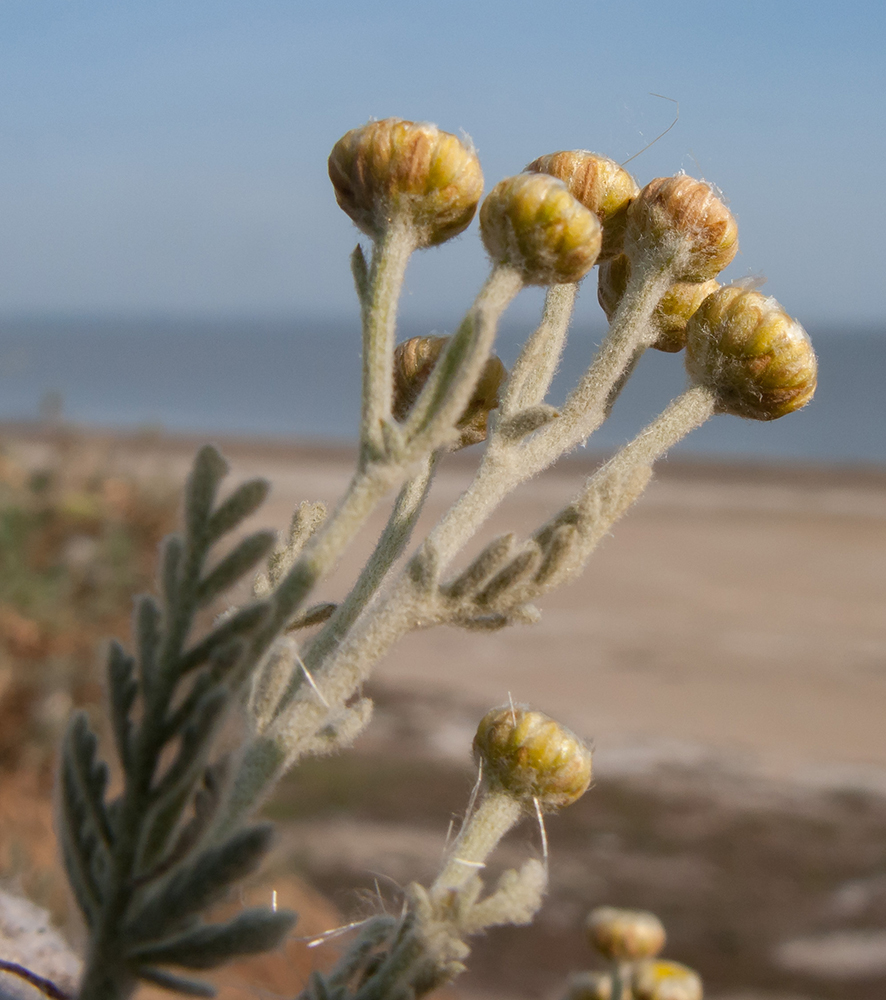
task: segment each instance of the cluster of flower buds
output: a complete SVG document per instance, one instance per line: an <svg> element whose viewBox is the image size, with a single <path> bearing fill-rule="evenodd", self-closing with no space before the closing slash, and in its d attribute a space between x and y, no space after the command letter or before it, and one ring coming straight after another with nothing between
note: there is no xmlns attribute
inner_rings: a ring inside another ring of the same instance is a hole
<svg viewBox="0 0 886 1000"><path fill-rule="evenodd" d="M517 271L526 284L545 285L578 282L600 261L598 299L610 320L625 296L634 268L647 269L651 260L667 268L673 280L654 311L655 347L672 353L688 346L686 362L691 378L715 392L719 411L767 421L801 408L812 397L816 382L816 360L803 329L771 299L738 287L721 288L715 278L738 252L736 220L711 186L685 175L657 178L641 189L627 171L609 158L579 150L555 152L532 161L523 173L499 182L485 199L480 210L481 237L493 264ZM379 241L395 222L409 227L415 247L436 245L463 231L474 216L484 184L476 153L455 136L431 125L390 118L351 130L337 142L329 158L329 172L339 204L362 231ZM437 337L403 346L398 357L396 414L402 418L416 398L443 346ZM495 407L504 372L498 361L489 364L460 423L461 445L485 439L488 411Z"/></svg>
<svg viewBox="0 0 886 1000"><path fill-rule="evenodd" d="M542 811L551 811L575 802L589 788L592 771L591 753L583 741L565 727L543 713L518 706L506 705L489 711L480 722L474 741L475 754L482 764L484 776L489 785L502 790L524 804L528 810L534 810L536 803Z"/></svg>
<svg viewBox="0 0 886 1000"><path fill-rule="evenodd" d="M585 972L577 974L570 979L567 1000L702 1000L703 991L700 976L690 968L677 962L657 958L664 945L666 936L662 922L652 913L611 907L600 907L589 913L586 923L589 944L611 964L612 972Z"/></svg>
<svg viewBox="0 0 886 1000"><path fill-rule="evenodd" d="M429 378L441 354L449 341L449 337L420 336L412 338L402 343L395 349L393 362L394 384L392 411L395 418L401 421L405 419ZM454 446L455 450L486 440L489 413L499 405L499 392L507 377L507 370L499 358L493 355L487 359L470 401L456 426L460 434Z"/></svg>

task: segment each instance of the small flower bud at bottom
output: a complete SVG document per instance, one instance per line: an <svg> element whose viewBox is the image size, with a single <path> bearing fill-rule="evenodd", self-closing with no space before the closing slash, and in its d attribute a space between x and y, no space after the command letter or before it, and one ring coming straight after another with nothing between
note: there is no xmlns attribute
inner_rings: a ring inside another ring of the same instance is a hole
<svg viewBox="0 0 886 1000"><path fill-rule="evenodd" d="M665 942L665 930L659 918L650 912L604 907L599 907L590 913L586 922L586 928L591 945L605 957L612 960L635 960L652 958L661 952Z"/></svg>
<svg viewBox="0 0 886 1000"><path fill-rule="evenodd" d="M613 988L612 977L607 973L589 971L574 974L569 981L566 994L566 1000L613 1000Z"/></svg>
<svg viewBox="0 0 886 1000"><path fill-rule="evenodd" d="M676 962L656 960L642 963L635 971L632 986L634 1000L702 1000L703 990L701 979L695 971L686 966Z"/></svg>
<svg viewBox="0 0 886 1000"><path fill-rule="evenodd" d="M394 384L392 411L397 420L404 420L413 406L450 338L429 336L411 338L396 347L393 360ZM460 432L454 451L486 440L488 416L499 404L499 392L507 376L507 370L499 358L493 355L486 362L469 403L456 425Z"/></svg>
<svg viewBox="0 0 886 1000"><path fill-rule="evenodd" d="M641 258L659 244L671 245L676 239L681 243L679 269L675 276L681 281L700 282L716 277L733 259L738 249L738 229L733 216L707 183L682 175L655 179L647 184L629 207L624 249L631 258Z"/></svg>
<svg viewBox="0 0 886 1000"><path fill-rule="evenodd" d="M651 346L660 351L675 353L683 349L686 342L686 327L689 319L708 295L721 287L715 279L704 282L676 282L669 287L653 313L652 322L659 335ZM622 298L629 280L631 267L628 257L623 254L600 266L598 278L598 300L610 322Z"/></svg>
<svg viewBox="0 0 886 1000"><path fill-rule="evenodd" d="M568 805L580 798L589 786L592 772L591 753L579 738L545 714L519 707L507 705L491 710L480 722L474 741L474 753L482 762L484 774L489 782L532 808L535 799L545 811Z"/></svg>
<svg viewBox="0 0 886 1000"><path fill-rule="evenodd" d="M602 245L599 261L609 260L621 253L629 204L639 194L639 187L633 177L616 162L606 157L582 150L558 152L537 158L525 168L527 172L536 172L550 175L564 182L570 192L579 202L596 215L602 226Z"/></svg>
<svg viewBox="0 0 886 1000"><path fill-rule="evenodd" d="M520 273L526 283L541 285L577 282L587 274L596 262L601 246L601 229L597 217L574 198L563 183L545 174L523 174L500 181L485 199L480 211L481 234L485 248L495 264L511 266Z"/></svg>
<svg viewBox="0 0 886 1000"><path fill-rule="evenodd" d="M715 393L719 411L757 420L772 420L802 408L813 396L817 381L817 361L809 339L803 328L783 310L776 300L753 290L730 286L720 289L705 300L687 325L686 368L694 382L708 387Z"/></svg>
<svg viewBox="0 0 886 1000"><path fill-rule="evenodd" d="M432 125L389 118L351 130L336 143L329 157L328 168L338 204L361 230L374 239L380 239L396 217L412 226L417 247L437 245L461 233L472 220L483 189L482 171L476 153L455 136Z"/></svg>

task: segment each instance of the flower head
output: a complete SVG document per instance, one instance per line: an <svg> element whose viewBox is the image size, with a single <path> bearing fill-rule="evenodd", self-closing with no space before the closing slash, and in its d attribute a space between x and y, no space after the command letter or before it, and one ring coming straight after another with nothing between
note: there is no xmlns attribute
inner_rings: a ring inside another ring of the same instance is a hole
<svg viewBox="0 0 886 1000"><path fill-rule="evenodd" d="M694 970L680 963L660 960L653 960L639 964L633 976L632 989L635 1000L702 1000L703 990L701 978Z"/></svg>
<svg viewBox="0 0 886 1000"><path fill-rule="evenodd" d="M535 800L543 810L555 809L575 802L589 787L592 769L591 752L577 736L545 714L516 706L506 705L489 711L480 722L474 741L475 754L481 761L488 781L531 807Z"/></svg>
<svg viewBox="0 0 886 1000"><path fill-rule="evenodd" d="M487 251L496 264L509 266L519 271L526 283L541 285L576 282L586 275L596 261L601 247L601 229L597 217L574 198L563 183L547 175L528 173L500 181L485 199L480 211L481 236Z"/></svg>
<svg viewBox="0 0 886 1000"><path fill-rule="evenodd" d="M392 411L395 418L402 421L413 406L450 338L426 336L412 338L396 346L393 359L394 387ZM499 358L493 354L486 361L470 401L457 424L460 434L454 450L482 442L487 437L487 423L490 412L499 406L499 392L507 376L507 370Z"/></svg>
<svg viewBox="0 0 886 1000"><path fill-rule="evenodd" d="M591 945L605 957L614 960L635 960L653 958L663 949L665 941L665 930L659 918L650 912L604 907L598 907L590 913L586 922L586 928Z"/></svg>
<svg viewBox="0 0 886 1000"><path fill-rule="evenodd" d="M653 247L665 247L674 255L678 280L698 282L713 278L733 260L738 248L737 225L733 216L708 184L685 175L657 178L645 186L629 207L624 250L633 260L649 253Z"/></svg>
<svg viewBox="0 0 886 1000"><path fill-rule="evenodd" d="M328 168L338 204L364 233L377 240L381 238L393 221L403 221L413 228L417 247L437 245L462 232L472 220L483 189L483 179L478 157L459 138L432 125L389 118L369 123L347 132L334 146L329 158Z"/></svg>
<svg viewBox="0 0 886 1000"><path fill-rule="evenodd" d="M817 361L809 339L802 326L788 315L775 299L741 287L727 286L707 297L687 325L686 367L691 378L697 383L707 386L715 393L719 411L757 420L772 420L804 407L813 396L817 382Z"/></svg>
<svg viewBox="0 0 886 1000"><path fill-rule="evenodd" d="M548 174L563 181L569 191L579 202L596 215L602 227L602 245L599 261L609 260L621 253L628 207L639 191L636 180L614 160L583 150L558 152L537 158L526 167L526 171Z"/></svg>

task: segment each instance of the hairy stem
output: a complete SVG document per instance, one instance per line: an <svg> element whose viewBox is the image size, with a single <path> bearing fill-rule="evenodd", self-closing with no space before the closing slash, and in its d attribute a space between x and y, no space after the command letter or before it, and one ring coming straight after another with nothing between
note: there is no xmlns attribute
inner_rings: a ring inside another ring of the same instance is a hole
<svg viewBox="0 0 886 1000"><path fill-rule="evenodd" d="M500 409L503 417L511 416L526 407L534 405L543 401L558 366L573 313L578 289L578 283L551 285L546 294L544 311L541 323L527 341L509 376Z"/></svg>
<svg viewBox="0 0 886 1000"><path fill-rule="evenodd" d="M386 451L382 428L391 418L392 380L397 306L408 261L416 246L412 227L394 218L383 239L374 245L365 298L361 296L363 331L361 438L360 464L364 466L384 455Z"/></svg>
<svg viewBox="0 0 886 1000"><path fill-rule="evenodd" d="M352 590L311 644L304 658L306 666L313 672L347 632L381 584L390 568L406 547L428 494L436 463L436 455L426 457L423 469L403 486L384 531Z"/></svg>
<svg viewBox="0 0 886 1000"><path fill-rule="evenodd" d="M476 874L485 864L485 860L508 831L514 826L524 813L522 804L514 797L500 790L494 790L482 795L474 813L466 819L463 827L451 849L444 867L428 891L432 900L459 888Z"/></svg>

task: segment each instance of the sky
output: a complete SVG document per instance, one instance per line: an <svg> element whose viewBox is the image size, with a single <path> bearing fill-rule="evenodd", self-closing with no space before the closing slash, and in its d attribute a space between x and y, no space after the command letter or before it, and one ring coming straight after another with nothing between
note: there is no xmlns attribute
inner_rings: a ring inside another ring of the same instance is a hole
<svg viewBox="0 0 886 1000"><path fill-rule="evenodd" d="M399 116L469 133L480 154L488 188L537 156L560 149L588 148L624 162L680 116L673 128L628 165L640 183L682 170L717 184L740 223L741 253L725 277L766 276L766 290L809 327L886 326L883 171L886 160L886 4L879 2L639 0L384 1L154 0L150 3L67 0L1 0L0 16L0 315L147 315L355 317L347 256L360 236L335 203L326 172L327 154L340 134L375 117ZM450 330L482 284L486 266L475 223L465 235L441 248L423 252L410 264L403 310L406 317ZM593 288L582 297L581 310L597 310ZM536 309L539 296L529 292L517 309Z"/></svg>

